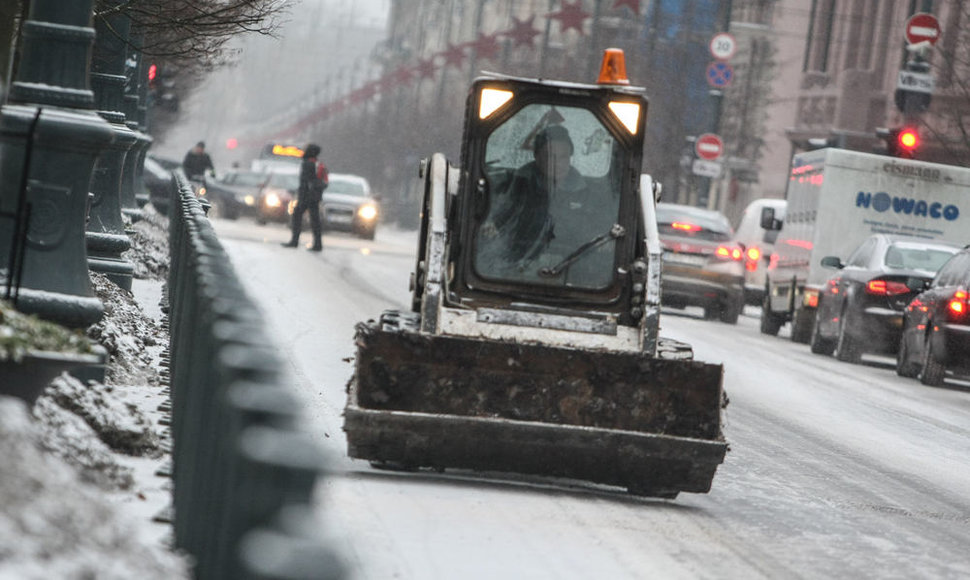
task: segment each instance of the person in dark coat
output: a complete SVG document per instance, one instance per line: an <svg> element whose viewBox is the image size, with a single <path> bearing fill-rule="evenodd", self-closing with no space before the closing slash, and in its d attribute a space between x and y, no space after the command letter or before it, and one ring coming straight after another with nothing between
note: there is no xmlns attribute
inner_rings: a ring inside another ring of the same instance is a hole
<svg viewBox="0 0 970 580"><path fill-rule="evenodd" d="M320 219L320 206L323 191L328 186L328 171L324 164L317 159L322 149L317 145L311 143L305 148L300 173L298 196L298 200L293 212L291 225L292 233L291 240L281 245L293 248L298 247L304 212L309 211L313 243L309 250L318 252L322 250L322 229Z"/></svg>
<svg viewBox="0 0 970 580"><path fill-rule="evenodd" d="M205 143L200 141L186 154L183 160L182 166L186 176L192 179L203 177L207 171L214 174L214 168L213 163L210 157L205 151Z"/></svg>
<svg viewBox="0 0 970 580"><path fill-rule="evenodd" d="M490 238L499 235L503 237L504 259L513 262L532 257L546 245L553 236L553 222L550 217L550 205L554 197L573 197L588 192L585 180L570 162L573 151L573 143L566 128L559 125L553 125L543 129L536 135L533 146L534 160L519 168L513 175L506 194L498 199L483 227L483 234Z"/></svg>

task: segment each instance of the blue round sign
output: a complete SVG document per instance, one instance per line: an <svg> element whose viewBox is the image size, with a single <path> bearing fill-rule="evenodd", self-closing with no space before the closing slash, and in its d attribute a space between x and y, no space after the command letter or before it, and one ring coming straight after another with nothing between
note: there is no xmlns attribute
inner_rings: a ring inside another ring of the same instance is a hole
<svg viewBox="0 0 970 580"><path fill-rule="evenodd" d="M706 74L707 80L709 85L716 88L721 88L726 87L730 84L733 77L733 68L729 63L719 61L710 63L707 69Z"/></svg>

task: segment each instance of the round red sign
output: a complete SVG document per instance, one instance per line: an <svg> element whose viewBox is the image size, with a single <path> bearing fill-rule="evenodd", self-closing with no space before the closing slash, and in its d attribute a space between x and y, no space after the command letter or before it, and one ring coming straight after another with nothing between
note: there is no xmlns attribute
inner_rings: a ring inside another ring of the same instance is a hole
<svg viewBox="0 0 970 580"><path fill-rule="evenodd" d="M715 134L706 133L699 136L695 143L695 152L700 159L711 161L716 160L722 154L723 146L721 138Z"/></svg>
<svg viewBox="0 0 970 580"><path fill-rule="evenodd" d="M936 43L940 35L940 26L936 17L928 13L917 13L910 17L907 21L905 28L905 35L906 39L909 44L916 44L925 41L929 42L931 45Z"/></svg>

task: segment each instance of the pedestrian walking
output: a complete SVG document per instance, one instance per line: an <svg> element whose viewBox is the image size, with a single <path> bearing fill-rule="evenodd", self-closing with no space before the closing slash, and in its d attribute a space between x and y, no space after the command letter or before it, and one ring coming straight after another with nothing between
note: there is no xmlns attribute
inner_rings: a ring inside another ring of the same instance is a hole
<svg viewBox="0 0 970 580"><path fill-rule="evenodd" d="M312 143L305 148L301 165L298 194L298 200L293 212L291 226L292 234L290 242L281 244L285 247L297 248L302 228L303 216L304 212L309 211L310 222L313 242L309 250L318 252L322 250L322 230L319 211L323 192L328 184L328 171L325 165L317 159L322 149L317 145Z"/></svg>

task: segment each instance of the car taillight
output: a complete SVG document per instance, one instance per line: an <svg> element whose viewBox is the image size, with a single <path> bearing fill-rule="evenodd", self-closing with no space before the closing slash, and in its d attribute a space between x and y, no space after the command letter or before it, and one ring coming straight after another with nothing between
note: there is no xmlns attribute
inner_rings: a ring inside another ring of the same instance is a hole
<svg viewBox="0 0 970 580"><path fill-rule="evenodd" d="M745 253L746 262L745 263L745 267L747 271L757 271L758 263L762 256L761 250L757 247L752 246L747 249Z"/></svg>
<svg viewBox="0 0 970 580"><path fill-rule="evenodd" d="M968 291L960 289L956 291L953 296L949 301L947 305L947 311L951 319L957 320L965 318L970 310L968 302Z"/></svg>
<svg viewBox="0 0 970 580"><path fill-rule="evenodd" d="M731 247L720 245L715 251L716 257L725 260L739 261L743 259L743 254L740 248L736 247Z"/></svg>
<svg viewBox="0 0 970 580"><path fill-rule="evenodd" d="M840 277L829 279L826 286L825 292L832 294L839 294L840 291L839 286L841 279Z"/></svg>
<svg viewBox="0 0 970 580"><path fill-rule="evenodd" d="M701 229L698 225L685 222L674 222L670 225L673 229L687 232L695 232Z"/></svg>
<svg viewBox="0 0 970 580"><path fill-rule="evenodd" d="M817 308L819 303L819 290L806 288L803 295L803 304L808 307L813 308Z"/></svg>
<svg viewBox="0 0 970 580"><path fill-rule="evenodd" d="M909 293L911 291L905 283L880 279L874 279L867 282L866 290L869 294L885 296L891 296Z"/></svg>

